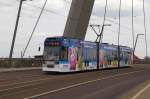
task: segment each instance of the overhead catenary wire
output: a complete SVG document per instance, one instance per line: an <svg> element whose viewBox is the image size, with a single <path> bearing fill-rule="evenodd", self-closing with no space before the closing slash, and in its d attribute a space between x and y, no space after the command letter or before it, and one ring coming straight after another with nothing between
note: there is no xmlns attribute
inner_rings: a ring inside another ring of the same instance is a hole
<svg viewBox="0 0 150 99"><path fill-rule="evenodd" d="M106 18L106 22L107 21L113 24L113 25L117 25L118 27L119 23L114 21L117 19L113 18ZM129 27L123 24L121 24L121 28L123 28L129 31L131 31L132 28ZM95 15L93 16L99 17L101 16ZM134 15L133 17L135 17ZM134 30L135 30L135 29L134 28Z"/></svg>
<svg viewBox="0 0 150 99"><path fill-rule="evenodd" d="M108 20L106 19L106 13L104 14L104 21L103 21L103 24L105 24L105 20ZM143 3L143 9L144 11L143 12L144 12L144 20L145 20L145 10L144 10L144 3ZM119 35L118 35L118 45L119 45L119 40L121 40L119 39L120 37L119 37L120 36L120 32L118 33ZM146 31L146 24L144 25L145 31ZM146 43L146 50L147 50L147 43ZM120 22L119 22L119 28L120 28ZM133 18L133 14L132 14L132 18ZM106 11L106 8L105 8L105 11ZM147 42L147 40L144 41ZM44 10L46 11L45 9ZM133 19L132 19L133 22ZM121 0L120 1L121 2ZM144 0L143 1L144 2ZM119 20L120 21L120 19ZM119 30L120 31L120 29ZM32 36L31 37L32 38ZM145 38L146 39L146 37ZM147 51L146 52L147 53ZM146 54L146 55L148 55ZM47 1L47 0L46 0ZM107 0L106 1L107 1ZM121 5L120 6L121 6ZM133 7L133 6L132 6ZM121 10L121 9L120 9ZM144 23L145 23L145 22ZM133 27L133 26L132 26ZM132 29L133 29L133 28ZM133 31L133 30L132 31ZM145 35L146 36L146 35Z"/></svg>
<svg viewBox="0 0 150 99"><path fill-rule="evenodd" d="M45 13L46 12L50 12L48 13L54 14L59 16L66 17L66 15L64 15L52 10L44 8ZM28 3L23 3L25 4L32 7L40 9L43 9L41 7L34 5L32 5Z"/></svg>
<svg viewBox="0 0 150 99"><path fill-rule="evenodd" d="M45 2L42 8L39 16L36 22L31 34L26 46L23 52L22 57L24 57L28 47L32 38L36 28L38 24L44 10L47 3L47 0L45 0Z"/></svg>
<svg viewBox="0 0 150 99"><path fill-rule="evenodd" d="M102 26L100 25L95 24L97 25L90 25L92 29L95 33L97 35L96 42L99 42L99 44L102 40L103 33L105 21L106 21L106 16L108 3L108 0L106 0L105 6L104 10L105 8L104 12L104 16L103 19L104 17L103 21ZM99 27L98 28L98 30L100 31L97 32L93 26ZM102 27L100 30L100 26ZM99 32L99 34L97 33ZM91 23L90 22L90 24L91 24ZM99 39L99 40L98 41L98 39Z"/></svg>
<svg viewBox="0 0 150 99"><path fill-rule="evenodd" d="M108 17L110 18L106 18L106 21L113 23L114 25L116 25L114 24L119 25L119 23L114 21L117 19L116 17L112 18ZM130 30L133 29L129 27L122 24L121 23L121 28L127 29ZM99 17L101 16L99 16L94 13L93 12L93 16ZM135 17L134 15L133 17Z"/></svg>
<svg viewBox="0 0 150 99"><path fill-rule="evenodd" d="M148 52L147 39L147 30L146 23L146 19L145 6L145 0L143 0L143 10L144 22L144 28L145 36L145 40L146 52L146 57L148 57Z"/></svg>

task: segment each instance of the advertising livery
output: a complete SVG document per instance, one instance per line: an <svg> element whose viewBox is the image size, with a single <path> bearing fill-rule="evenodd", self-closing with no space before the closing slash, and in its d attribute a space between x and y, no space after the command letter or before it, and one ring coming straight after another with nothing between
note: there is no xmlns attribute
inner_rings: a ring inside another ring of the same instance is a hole
<svg viewBox="0 0 150 99"><path fill-rule="evenodd" d="M72 72L88 70L93 70L98 68L100 69L109 68L113 68L118 66L118 46L109 44L103 43L99 45L99 51L97 51L97 45L95 42L83 41L75 39L71 39L62 37L54 37L50 38L47 38L44 43L44 54L43 52L44 58L44 63L42 67L43 71L58 72ZM124 46L120 46L120 65L121 67L125 66L128 66L132 64L132 49L128 47ZM99 53L99 67L97 67L97 56Z"/></svg>

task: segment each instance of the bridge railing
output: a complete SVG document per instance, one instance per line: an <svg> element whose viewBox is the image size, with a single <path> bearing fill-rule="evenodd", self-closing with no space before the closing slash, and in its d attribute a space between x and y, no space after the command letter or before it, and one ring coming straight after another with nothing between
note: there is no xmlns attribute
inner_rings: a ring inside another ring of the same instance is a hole
<svg viewBox="0 0 150 99"><path fill-rule="evenodd" d="M29 58L13 58L11 62L10 61L8 58L0 58L0 68L5 68L16 67L20 68L18 67L38 67L42 66L42 63L45 62L41 59Z"/></svg>
<svg viewBox="0 0 150 99"><path fill-rule="evenodd" d="M135 59L134 64L150 64L150 59L144 60L146 59L142 59L140 60L136 60Z"/></svg>
<svg viewBox="0 0 150 99"><path fill-rule="evenodd" d="M0 68L4 68L17 67L17 68L24 67L41 67L44 62L45 61L41 58L37 58L39 59L35 58L13 58L11 63L10 65L10 60L7 58L0 58ZM150 60L146 60L142 59L144 60L136 60L135 59L134 64L150 64Z"/></svg>

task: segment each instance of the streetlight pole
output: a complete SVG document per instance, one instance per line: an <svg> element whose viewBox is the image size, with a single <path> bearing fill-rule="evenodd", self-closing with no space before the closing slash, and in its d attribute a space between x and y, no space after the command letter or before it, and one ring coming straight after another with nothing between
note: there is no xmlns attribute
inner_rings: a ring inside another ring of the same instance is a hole
<svg viewBox="0 0 150 99"><path fill-rule="evenodd" d="M122 0L120 0L119 5L119 25L118 38L118 68L120 68L120 36L121 24L121 12Z"/></svg>
<svg viewBox="0 0 150 99"><path fill-rule="evenodd" d="M19 8L17 16L16 23L15 27L12 41L11 48L9 56L10 61L11 61L13 53L15 41L18 27L20 16L22 5L23 1L27 1L25 0L20 0Z"/></svg>

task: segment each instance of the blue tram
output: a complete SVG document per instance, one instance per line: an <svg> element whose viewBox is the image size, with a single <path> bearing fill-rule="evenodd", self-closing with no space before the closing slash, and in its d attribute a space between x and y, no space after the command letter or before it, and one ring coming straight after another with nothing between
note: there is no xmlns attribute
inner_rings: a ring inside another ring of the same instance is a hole
<svg viewBox="0 0 150 99"><path fill-rule="evenodd" d="M111 68L116 68L118 63L118 53L117 55L118 50L118 46L114 45L106 44L108 43L103 43L99 45L99 50L97 50L98 46L96 42L82 41L77 39L73 39L61 37L50 37L52 38L47 38L44 43L44 53L43 51L44 61L45 59L43 66L42 65L42 70L46 72L50 71L53 72L72 72L81 71L98 69ZM126 66L128 66L132 64L132 49L128 47L124 46L120 46L120 65L121 67ZM97 57L99 54L99 58Z"/></svg>

